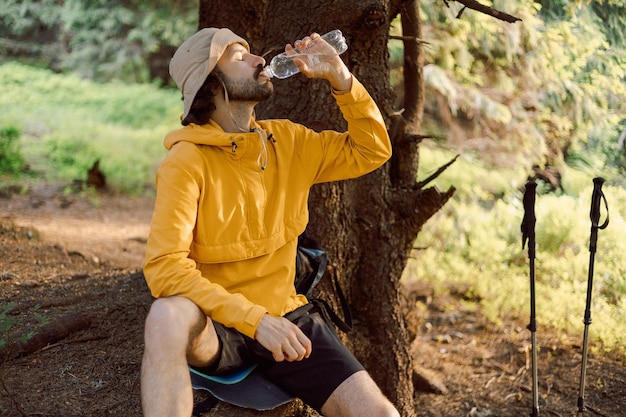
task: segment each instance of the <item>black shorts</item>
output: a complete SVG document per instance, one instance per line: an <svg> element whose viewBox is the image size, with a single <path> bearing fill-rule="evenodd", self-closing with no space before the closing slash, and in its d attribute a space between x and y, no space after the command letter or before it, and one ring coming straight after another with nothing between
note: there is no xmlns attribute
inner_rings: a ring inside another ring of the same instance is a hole
<svg viewBox="0 0 626 417"><path fill-rule="evenodd" d="M256 363L260 365L259 370L272 382L319 412L326 401L338 386L350 376L364 368L338 338L333 328L326 323L319 313L305 313L293 321L312 342L312 352L309 358L291 362L276 362L271 353L256 341L231 328L226 327L217 322L213 322L221 344L221 354L218 364L210 369L204 369L203 372L215 375L226 374Z"/></svg>

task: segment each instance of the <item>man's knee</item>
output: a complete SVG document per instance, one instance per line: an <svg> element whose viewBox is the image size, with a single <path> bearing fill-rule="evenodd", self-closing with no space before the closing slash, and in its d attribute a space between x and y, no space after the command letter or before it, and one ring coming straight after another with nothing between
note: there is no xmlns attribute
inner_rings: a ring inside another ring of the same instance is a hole
<svg viewBox="0 0 626 417"><path fill-rule="evenodd" d="M331 395L321 410L323 415L334 416L355 416L362 417L366 416L387 417L399 417L399 414L391 402L386 398L366 371L361 371L354 374L343 382Z"/></svg>
<svg viewBox="0 0 626 417"><path fill-rule="evenodd" d="M177 343L185 343L189 340L191 333L201 331L206 322L206 318L195 304L189 300L181 297L169 297L157 299L153 302L145 322L145 331L146 347L155 343L162 343L168 340Z"/></svg>

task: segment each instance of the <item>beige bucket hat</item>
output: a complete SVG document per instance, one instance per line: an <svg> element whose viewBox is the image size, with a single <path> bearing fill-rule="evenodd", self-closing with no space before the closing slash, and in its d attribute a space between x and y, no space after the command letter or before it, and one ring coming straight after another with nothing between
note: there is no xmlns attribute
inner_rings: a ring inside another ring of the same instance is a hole
<svg viewBox="0 0 626 417"><path fill-rule="evenodd" d="M209 74L216 67L217 62L228 46L234 43L241 43L249 52L250 48L247 41L235 34L228 28L204 28L194 34L179 47L171 59L169 69L170 74L183 94L184 108L183 119L187 116L197 93Z"/></svg>

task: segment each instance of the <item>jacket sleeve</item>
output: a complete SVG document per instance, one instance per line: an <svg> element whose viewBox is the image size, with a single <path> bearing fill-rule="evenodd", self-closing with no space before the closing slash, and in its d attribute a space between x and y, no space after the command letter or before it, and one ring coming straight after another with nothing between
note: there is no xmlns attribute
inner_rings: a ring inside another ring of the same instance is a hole
<svg viewBox="0 0 626 417"><path fill-rule="evenodd" d="M354 76L351 91L342 94L332 93L347 123L347 131L342 133L328 130L316 134L304 127L309 132L298 136L305 138L298 146L302 163L309 166L313 171L312 183L326 182L354 178L364 175L380 167L391 157L392 151L391 143L385 123L381 113L376 104L362 84Z"/></svg>
<svg viewBox="0 0 626 417"><path fill-rule="evenodd" d="M241 294L231 294L219 285L202 276L194 260L188 257L195 227L200 188L203 184L198 173L193 171L194 167L202 165L193 161L194 157L200 157L192 152L185 152L183 156L171 151L169 156L159 168L157 175L157 193L151 227L146 249L146 261L144 267L145 279L154 297L181 296L188 298L201 308L206 315L217 321L234 328L253 339L256 328L262 317L266 312L265 308L251 302ZM178 158L187 163L176 162Z"/></svg>

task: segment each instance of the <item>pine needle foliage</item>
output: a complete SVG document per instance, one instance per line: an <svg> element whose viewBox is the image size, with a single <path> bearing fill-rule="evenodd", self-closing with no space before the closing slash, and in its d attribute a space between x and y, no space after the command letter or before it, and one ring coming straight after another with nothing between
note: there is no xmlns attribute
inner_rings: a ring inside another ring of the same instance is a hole
<svg viewBox="0 0 626 417"><path fill-rule="evenodd" d="M496 164L519 164L529 169L534 166L558 166L569 158L588 158L591 164L620 164L614 157L616 151L624 153L623 142L620 150L619 135L625 129L626 109L626 45L623 41L626 13L623 2L616 1L607 3L556 2L512 1L494 1L494 7L522 18L522 22L509 24L481 14L467 12L457 19L458 10L441 2L422 2L427 60L425 71L427 91L426 119L445 133L448 145L461 152L480 152L482 157ZM507 150L508 157L503 157L502 150Z"/></svg>
<svg viewBox="0 0 626 417"><path fill-rule="evenodd" d="M5 0L0 11L0 57L18 58L23 62L35 63L57 71L74 71L84 77L101 81L117 79L126 81L143 82L151 81L157 77L152 68L156 63L164 67L174 48L194 32L197 26L197 3L190 0L172 2L161 0L148 2L141 0L43 0L35 1Z"/></svg>

